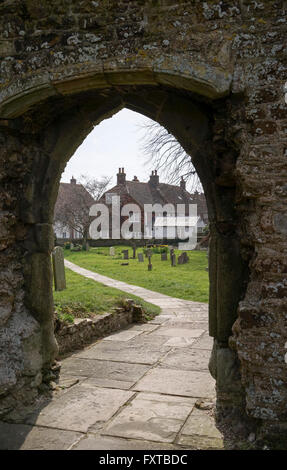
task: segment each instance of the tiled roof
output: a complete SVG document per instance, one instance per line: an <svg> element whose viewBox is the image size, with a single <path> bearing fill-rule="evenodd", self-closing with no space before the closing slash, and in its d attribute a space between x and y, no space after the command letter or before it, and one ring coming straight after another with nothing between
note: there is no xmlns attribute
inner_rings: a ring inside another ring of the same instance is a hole
<svg viewBox="0 0 287 470"><path fill-rule="evenodd" d="M133 200L142 207L146 204L159 204L164 205L169 203L174 205L181 204L197 204L197 212L199 216L200 214L202 218L206 223L208 217L206 203L204 194L197 193L191 194L186 190L179 186L169 184L161 183L154 185L148 182L130 181L125 181L125 183L114 186L105 193L114 193L120 196L129 194ZM105 194L101 200L101 201L105 202Z"/></svg>
<svg viewBox="0 0 287 470"><path fill-rule="evenodd" d="M74 183L60 183L57 200L55 206L54 212L56 217L57 212L67 205L72 205L74 201L83 201L84 204L89 207L95 203L94 199L84 187L83 185Z"/></svg>

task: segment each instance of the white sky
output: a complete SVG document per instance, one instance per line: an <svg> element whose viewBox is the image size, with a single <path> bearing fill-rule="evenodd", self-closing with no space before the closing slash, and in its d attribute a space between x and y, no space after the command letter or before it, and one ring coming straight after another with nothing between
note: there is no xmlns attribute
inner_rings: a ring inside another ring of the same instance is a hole
<svg viewBox="0 0 287 470"><path fill-rule="evenodd" d="M141 126L151 120L140 114L127 109L123 109L111 118L102 121L87 137L70 160L67 165L61 179L62 182L69 182L72 177L79 179L81 175L86 175L98 179L102 176L114 176L110 186L116 185L116 176L119 167L124 167L128 180L132 180L135 174L140 181L148 181L152 168L150 163L146 164L148 158L141 149L142 143L142 139L145 133Z"/></svg>

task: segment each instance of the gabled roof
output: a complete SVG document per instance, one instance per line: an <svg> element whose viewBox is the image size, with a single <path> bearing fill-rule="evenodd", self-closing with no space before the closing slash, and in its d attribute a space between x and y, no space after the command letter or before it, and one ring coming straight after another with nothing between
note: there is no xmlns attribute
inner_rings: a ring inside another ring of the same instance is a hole
<svg viewBox="0 0 287 470"><path fill-rule="evenodd" d="M105 192L105 194L115 193L119 195L128 194L142 207L146 204L159 204L164 205L169 203L174 205L179 204L193 204L192 194L178 186L162 183L155 186L147 182L131 181L125 181L125 183L117 185Z"/></svg>
<svg viewBox="0 0 287 470"><path fill-rule="evenodd" d="M74 183L60 183L59 188L57 200L55 206L54 214L56 219L57 212L62 210L67 205L71 206L75 202L83 201L83 204L88 207L92 206L96 202L93 198L89 193L84 187L83 185Z"/></svg>

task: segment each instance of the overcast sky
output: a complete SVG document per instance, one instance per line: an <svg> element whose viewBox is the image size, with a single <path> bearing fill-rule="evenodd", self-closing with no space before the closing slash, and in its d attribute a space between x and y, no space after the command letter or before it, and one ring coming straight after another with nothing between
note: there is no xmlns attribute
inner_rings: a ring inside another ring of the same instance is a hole
<svg viewBox="0 0 287 470"><path fill-rule="evenodd" d="M97 179L103 176L113 176L112 186L116 183L116 176L119 167L124 167L127 175L127 179L130 180L136 175L140 181L148 181L151 170L151 164L145 165L148 159L141 148L142 146L142 139L146 132L141 128L145 122L150 122L149 119L138 113L125 109L123 109L111 118L102 121L87 137L68 163L61 179L62 182L69 182L72 177L79 179L81 175L87 175Z"/></svg>

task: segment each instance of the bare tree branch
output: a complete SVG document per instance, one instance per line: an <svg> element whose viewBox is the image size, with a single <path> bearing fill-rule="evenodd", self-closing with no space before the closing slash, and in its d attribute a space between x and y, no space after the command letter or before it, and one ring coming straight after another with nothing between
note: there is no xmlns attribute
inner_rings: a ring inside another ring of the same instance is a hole
<svg viewBox="0 0 287 470"><path fill-rule="evenodd" d="M152 164L153 169L160 170L168 182L172 184L178 184L182 176L185 179L192 194L194 191L203 192L200 180L193 165L191 156L187 154L173 135L171 134L163 127L156 122L150 120L150 122L143 124L141 127L145 132L143 139L142 148L144 154L148 157L147 164Z"/></svg>
<svg viewBox="0 0 287 470"><path fill-rule="evenodd" d="M69 191L69 200L65 200L63 204L56 204L56 207L54 217L54 222L60 226L76 231L81 234L85 246L89 235L89 228L93 217L90 217L89 213L91 205L95 203L103 195L111 181L112 178L105 176L98 180L90 177L86 175L82 175L80 179L80 185L77 184L74 191Z"/></svg>

